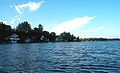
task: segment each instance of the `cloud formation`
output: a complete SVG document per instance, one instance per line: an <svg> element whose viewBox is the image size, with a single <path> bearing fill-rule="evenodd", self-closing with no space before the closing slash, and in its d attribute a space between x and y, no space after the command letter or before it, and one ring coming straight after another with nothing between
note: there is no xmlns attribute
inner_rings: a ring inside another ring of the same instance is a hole
<svg viewBox="0 0 120 73"><path fill-rule="evenodd" d="M20 14L22 14L24 9L28 9L29 10L34 11L40 8L41 6L44 2L45 1L40 1L42 2L34 3L36 2L31 2L24 4L20 4L16 6L15 5L15 10ZM11 6L10 7L11 9Z"/></svg>
<svg viewBox="0 0 120 73"><path fill-rule="evenodd" d="M90 23L91 20L95 18L96 17L84 16L86 17L71 19L73 20L69 20L57 25L57 26L54 27L49 31L53 32L57 32L55 33L59 34L65 31L68 32L70 32L74 30L83 25Z"/></svg>
<svg viewBox="0 0 120 73"><path fill-rule="evenodd" d="M7 20L0 20L0 22L2 22L8 25L10 25Z"/></svg>
<svg viewBox="0 0 120 73"><path fill-rule="evenodd" d="M0 20L0 22L2 22L6 24L7 25L11 25L13 28L16 27L15 24L15 22L21 19L19 16L15 16L15 17L9 20Z"/></svg>

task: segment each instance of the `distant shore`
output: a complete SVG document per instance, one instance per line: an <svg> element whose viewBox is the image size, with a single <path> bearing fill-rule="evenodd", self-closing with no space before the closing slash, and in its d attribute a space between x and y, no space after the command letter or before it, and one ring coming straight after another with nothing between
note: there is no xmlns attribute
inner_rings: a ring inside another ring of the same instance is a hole
<svg viewBox="0 0 120 73"><path fill-rule="evenodd" d="M74 41L54 41L50 43L62 42L88 42L101 41L120 41L120 39L118 38L109 38L111 39L105 38L80 38L80 40ZM15 42L18 43L49 43L51 42L49 41L43 41L39 42ZM12 44L12 42L7 43L9 42L1 42L0 44Z"/></svg>
<svg viewBox="0 0 120 73"><path fill-rule="evenodd" d="M30 22L29 24L27 21L25 21L20 23L19 23L17 27L13 29L12 29L10 25L6 25L5 23L1 22L0 23L0 43L37 43L52 42L75 42L90 41L119 41L120 39L118 38L110 38L112 39L104 38L81 38L78 36L74 36L74 34L72 34L69 32L63 31L65 32L63 32L58 35L54 32L51 32L44 30L42 25L40 24L39 23L38 27L31 28Z"/></svg>

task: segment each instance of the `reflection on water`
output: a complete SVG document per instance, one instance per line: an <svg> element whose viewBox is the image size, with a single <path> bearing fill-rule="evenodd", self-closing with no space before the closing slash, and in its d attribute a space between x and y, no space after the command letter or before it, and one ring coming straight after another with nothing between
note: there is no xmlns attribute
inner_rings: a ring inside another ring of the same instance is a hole
<svg viewBox="0 0 120 73"><path fill-rule="evenodd" d="M0 44L0 73L120 73L120 42L118 41L109 42L111 41L105 41L107 42L85 42L67 43L44 43L20 44Z"/></svg>

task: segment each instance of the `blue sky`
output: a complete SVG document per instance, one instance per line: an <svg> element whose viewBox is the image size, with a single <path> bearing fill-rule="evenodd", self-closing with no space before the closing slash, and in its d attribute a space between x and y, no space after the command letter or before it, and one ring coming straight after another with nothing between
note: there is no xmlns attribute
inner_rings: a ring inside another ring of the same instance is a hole
<svg viewBox="0 0 120 73"><path fill-rule="evenodd" d="M64 31L73 33L74 35L82 37L95 37L120 38L120 32L119 34L120 28L119 30L120 22L120 10L119 5L120 1L118 0L0 0L0 21L2 21L7 24L12 26L14 29L18 24L19 23L25 21L29 21L27 22L31 23L32 28L36 27L39 25L37 24L42 24L44 26L44 30L53 31L59 34Z"/></svg>

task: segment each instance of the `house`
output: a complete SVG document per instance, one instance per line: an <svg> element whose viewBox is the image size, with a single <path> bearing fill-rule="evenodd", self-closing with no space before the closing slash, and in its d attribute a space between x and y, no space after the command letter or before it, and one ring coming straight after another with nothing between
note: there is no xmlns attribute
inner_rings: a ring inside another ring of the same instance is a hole
<svg viewBox="0 0 120 73"><path fill-rule="evenodd" d="M19 36L15 33L14 33L9 37L10 43L17 43L18 40L20 40Z"/></svg>

